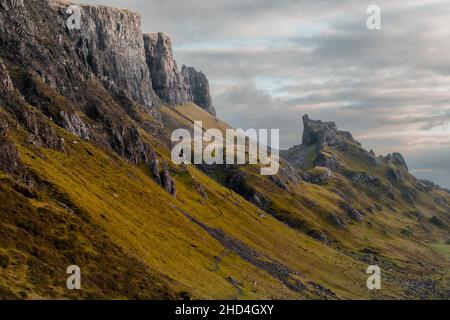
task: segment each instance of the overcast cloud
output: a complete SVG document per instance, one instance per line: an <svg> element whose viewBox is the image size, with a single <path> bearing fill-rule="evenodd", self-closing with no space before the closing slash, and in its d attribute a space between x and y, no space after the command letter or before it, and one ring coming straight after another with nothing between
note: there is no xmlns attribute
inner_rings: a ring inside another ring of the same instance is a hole
<svg viewBox="0 0 450 320"><path fill-rule="evenodd" d="M396 151L403 152L415 176L429 179L450 188L450 1L416 0L373 1L357 0L213 0L94 0L88 2L127 8L137 11L143 16L143 32L163 31L172 36L176 59L181 64L192 65L206 73L210 80L214 102L219 116L235 127L281 128L281 145L286 148L301 142L300 118L307 112L311 118L336 121L339 127L350 132L368 148L380 154ZM371 4L379 5L382 11L382 30L370 32L366 27L366 9Z"/></svg>

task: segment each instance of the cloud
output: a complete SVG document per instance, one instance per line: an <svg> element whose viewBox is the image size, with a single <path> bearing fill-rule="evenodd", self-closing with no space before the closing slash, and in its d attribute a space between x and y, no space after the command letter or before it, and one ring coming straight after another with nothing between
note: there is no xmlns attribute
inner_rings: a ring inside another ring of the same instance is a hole
<svg viewBox="0 0 450 320"><path fill-rule="evenodd" d="M411 167L423 178L428 177L450 188L450 172L442 166L450 161L450 153L442 151L448 149L450 133L450 40L450 2L441 0L378 0L382 15L382 31L369 31L366 27L366 8L373 2L362 0L341 0L338 4L331 0L217 0L213 1L191 0L95 0L91 2L135 9L142 14L144 32L166 31L173 37L175 55L180 64L194 65L208 75L218 115L235 127L281 128L282 147L300 143L301 117L306 112L313 118L336 121L339 127L352 132L368 148L372 148L378 153L401 151L407 157Z"/></svg>

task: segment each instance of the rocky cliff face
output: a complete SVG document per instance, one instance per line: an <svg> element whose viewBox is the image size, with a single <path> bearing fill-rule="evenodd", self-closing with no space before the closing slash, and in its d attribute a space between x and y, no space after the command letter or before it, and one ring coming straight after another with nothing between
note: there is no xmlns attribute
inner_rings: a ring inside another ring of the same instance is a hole
<svg viewBox="0 0 450 320"><path fill-rule="evenodd" d="M187 78L191 91L193 102L201 107L208 112L215 116L216 112L214 107L212 103L212 99L210 93L209 82L205 74L200 71L195 70L195 68L183 66L182 70L182 74Z"/></svg>
<svg viewBox="0 0 450 320"><path fill-rule="evenodd" d="M144 34L144 39L147 63L151 73L153 88L161 99L165 102L172 105L178 105L193 102L211 114L216 115L210 94L210 89L208 80L204 74L191 67L183 66L181 72L179 69L173 55L171 38L166 34L162 33Z"/></svg>
<svg viewBox="0 0 450 320"><path fill-rule="evenodd" d="M173 57L171 40L170 40L169 36L163 33L157 33L153 34L145 34L144 37L145 48L147 63L152 76L152 84L154 89L160 98L165 102L172 105L178 105L193 101L189 84L185 77L180 73L176 62Z"/></svg>
<svg viewBox="0 0 450 320"><path fill-rule="evenodd" d="M12 8L23 7L24 5L24 0L1 0L0 4L1 6L4 10L8 10Z"/></svg>
<svg viewBox="0 0 450 320"><path fill-rule="evenodd" d="M147 112L159 118L157 106L163 102L173 105L194 102L209 112L213 113L208 81L204 75L190 68L186 73L180 72L173 57L170 38L163 33L144 35L141 30L141 19L139 14L125 10L108 7L87 5L79 6L81 13L80 29L68 30L67 20L72 13L67 13L68 3L64 1L47 0L43 1L30 0L25 2L16 0L3 0L0 4L0 26L1 30L0 41L2 45L0 52L8 61L14 63L19 61L33 71L47 84L54 88L74 102L80 103L84 101L83 84L89 81L98 81L112 94L126 94L136 103L146 108Z"/></svg>
<svg viewBox="0 0 450 320"><path fill-rule="evenodd" d="M146 63L144 44L141 28L141 21L140 14L108 7L82 6L82 14L83 20L81 29L77 36L77 51L83 61L95 75L99 77L107 86L115 87L129 93L135 101L149 108L157 104L156 96L151 85L150 73Z"/></svg>
<svg viewBox="0 0 450 320"><path fill-rule="evenodd" d="M22 5L3 5L0 9L1 40L2 45L1 54L12 64L19 63L27 67L28 71L32 71L46 83L73 101L79 103L83 101L84 95L82 91L83 83L94 80L102 83L107 90L113 93L125 92L137 103L146 107L148 111L154 113L159 100L151 87L150 74L145 62L145 55L139 15L128 11L98 6L79 6L81 13L81 30L68 30L67 19L71 16L67 12L68 4L61 1L40 1L28 0Z"/></svg>
<svg viewBox="0 0 450 320"><path fill-rule="evenodd" d="M9 94L13 93L13 85L8 72L5 67L2 60L0 58L0 97L4 97Z"/></svg>
<svg viewBox="0 0 450 320"><path fill-rule="evenodd" d="M323 122L319 120L311 120L308 115L303 115L303 122L304 128L302 145L309 146L317 144L322 145L334 145L338 143L347 142L357 143L349 132L339 131L335 123L333 122Z"/></svg>
<svg viewBox="0 0 450 320"><path fill-rule="evenodd" d="M188 298L199 299L282 298L286 299L417 298L449 298L448 282L435 283L450 267L440 254L433 252L435 244L449 243L450 201L448 193L429 182L416 180L408 171L403 157L396 153L380 158L362 148L349 133L339 131L336 124L317 121L304 117L305 131L304 143L289 151L291 166L281 158L279 175L269 177L260 176L260 166L218 165L199 166L203 173L190 165L171 166L171 131L197 119L198 113L182 115L167 108L165 128L157 116L161 101L172 104L194 101L213 114L207 78L188 66L179 70L172 56L170 39L162 34L145 37L140 33L139 16L124 10L82 5L82 29L67 30L66 2L45 0L0 0L0 299L167 299ZM385 265L384 289L379 292L368 292L362 263ZM65 291L66 267L74 263L83 266L83 291ZM233 263L225 259L233 254ZM315 273L303 272L317 268Z"/></svg>
<svg viewBox="0 0 450 320"><path fill-rule="evenodd" d="M134 120L138 120L150 132L157 130L158 124L149 124L147 120L139 119L144 112L161 125L159 107L163 102L174 105L199 101L210 101L206 78L197 83L194 77L190 83L188 76L179 71L173 58L170 38L162 33L144 36L141 30L141 19L139 14L124 10L103 6L81 5L77 7L81 14L80 29L70 29L67 24L68 19L75 11L67 12L70 2L50 0L41 1L33 0L22 1L4 0L0 3L0 95L12 94L17 88L17 99L34 107L56 124L84 140L89 140L115 151L134 163L148 160L150 150L126 117L130 115ZM10 100L10 109L33 135L30 139L35 145L46 145L63 151L61 140L46 123L35 110L15 108ZM207 96L200 95L208 92Z"/></svg>
<svg viewBox="0 0 450 320"><path fill-rule="evenodd" d="M365 172L350 172L338 155L328 151L336 150L343 154L368 164L375 167L386 164L395 166L402 170L409 171L402 154L394 153L384 157L376 157L373 151L368 151L363 148L359 142L354 139L351 133L339 130L334 122L325 122L310 119L307 115L303 115L303 122L304 130L303 135L302 144L282 152L283 157L296 167L309 168L316 166L325 167L333 171L344 173L353 181L377 181L371 175Z"/></svg>

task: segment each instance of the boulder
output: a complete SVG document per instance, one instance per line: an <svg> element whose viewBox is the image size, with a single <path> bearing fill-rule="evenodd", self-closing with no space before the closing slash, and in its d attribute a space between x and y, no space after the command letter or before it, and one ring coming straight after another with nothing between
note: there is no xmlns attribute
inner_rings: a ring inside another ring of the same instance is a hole
<svg viewBox="0 0 450 320"><path fill-rule="evenodd" d="M171 176L169 171L169 167L166 161L163 166L163 170L161 174L161 179L162 185L168 193L175 197L177 193L175 181Z"/></svg>

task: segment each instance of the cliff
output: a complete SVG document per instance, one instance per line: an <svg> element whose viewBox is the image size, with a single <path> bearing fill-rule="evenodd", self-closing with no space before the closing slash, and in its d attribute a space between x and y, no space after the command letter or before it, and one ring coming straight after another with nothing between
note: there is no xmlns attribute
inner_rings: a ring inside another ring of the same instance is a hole
<svg viewBox="0 0 450 320"><path fill-rule="evenodd" d="M213 106L210 91L209 82L205 75L201 72L192 67L183 66L180 72L173 55L171 38L164 33L144 34L145 49L148 65L152 75L152 85L159 97L165 102L172 105L178 105L193 102L208 112L215 116L216 112Z"/></svg>
<svg viewBox="0 0 450 320"><path fill-rule="evenodd" d="M201 107L208 112L215 116L216 115L216 111L212 103L212 99L210 93L209 81L203 72L195 70L195 68L191 67L187 67L183 65L182 69L182 73L187 80L188 81L192 96L192 101Z"/></svg>
<svg viewBox="0 0 450 320"><path fill-rule="evenodd" d="M218 126L223 130L231 128L194 104L179 106L167 105L194 101L214 114L206 76L190 67L179 68L173 58L170 39L164 34L142 36L139 15L128 11L98 6L81 6L83 21L80 30L67 28L67 1L0 0L0 299L385 299L449 299L448 259L450 198L448 192L429 182L419 181L408 172L405 159L396 153L381 158L366 150L348 133L339 130L335 123L304 118L304 143L288 151L289 157L280 160L280 172L274 176L260 176L260 165L174 165L171 160L173 129L192 128L194 120L203 120L205 128ZM382 265L383 291L367 291L367 265ZM67 267L75 263L82 269L82 290L66 290Z"/></svg>
<svg viewBox="0 0 450 320"><path fill-rule="evenodd" d="M74 102L82 100L81 88L86 80L95 80L101 82L105 89L114 94L126 93L134 102L144 106L150 114L159 117L158 106L164 103L175 105L191 102L199 103L202 108L212 112L212 105L207 77L192 77L180 72L173 58L170 38L162 33L144 36L141 29L141 16L131 11L102 6L80 5L81 13L80 29L67 30L67 20L71 14L66 12L69 2L52 0L40 1L30 0L24 4L19 1L3 0L0 13L2 53L12 63L19 61L27 66L28 71L34 71L43 81L59 91Z"/></svg>

